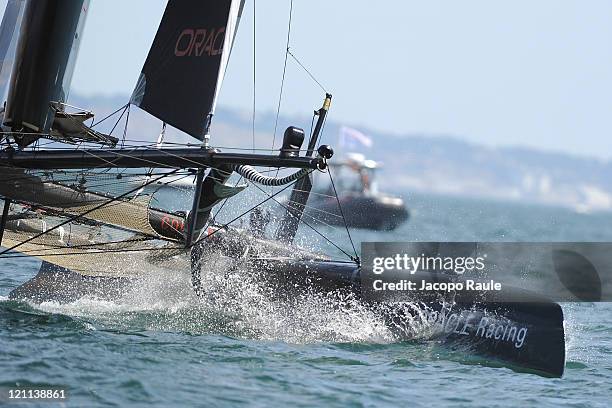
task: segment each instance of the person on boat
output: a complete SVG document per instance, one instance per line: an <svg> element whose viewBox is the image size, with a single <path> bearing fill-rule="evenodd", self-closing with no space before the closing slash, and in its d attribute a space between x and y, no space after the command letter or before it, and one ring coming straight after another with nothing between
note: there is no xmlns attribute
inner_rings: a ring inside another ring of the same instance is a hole
<svg viewBox="0 0 612 408"><path fill-rule="evenodd" d="M365 195L365 193L369 193L370 189L370 178L368 172L365 168L360 168L359 173L361 184L362 191Z"/></svg>

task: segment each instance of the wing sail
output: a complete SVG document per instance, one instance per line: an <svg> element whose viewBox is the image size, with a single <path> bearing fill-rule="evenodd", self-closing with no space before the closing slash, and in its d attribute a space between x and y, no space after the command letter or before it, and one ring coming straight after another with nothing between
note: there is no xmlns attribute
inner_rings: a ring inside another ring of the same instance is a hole
<svg viewBox="0 0 612 408"><path fill-rule="evenodd" d="M29 0L25 3L16 46L4 121L4 124L10 127L16 132L29 132L15 137L18 144L24 147L37 140L39 136L50 132L55 116L55 111L52 105L65 103L83 28L85 23L89 0L58 0L45 2Z"/></svg>
<svg viewBox="0 0 612 408"><path fill-rule="evenodd" d="M5 101L8 83L10 78L11 72L15 57L16 45L24 9L25 0L9 0L7 4L0 28L0 94L1 102Z"/></svg>

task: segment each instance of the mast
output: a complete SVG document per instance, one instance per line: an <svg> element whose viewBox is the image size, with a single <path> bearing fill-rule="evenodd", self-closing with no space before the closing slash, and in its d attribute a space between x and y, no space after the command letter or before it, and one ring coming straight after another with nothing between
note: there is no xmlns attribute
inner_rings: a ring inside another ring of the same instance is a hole
<svg viewBox="0 0 612 408"><path fill-rule="evenodd" d="M9 0L4 13L0 27L0 103L4 103L9 80L11 75L15 55L17 40L19 33L24 10L25 0Z"/></svg>
<svg viewBox="0 0 612 408"><path fill-rule="evenodd" d="M285 214L277 230L276 237L279 240L286 243L292 243L295 236L302 216L312 188L312 175L309 174L297 181L292 190ZM331 103L332 95L327 93L323 105L317 112L318 119L310 139L305 157L312 157L317 144L318 139Z"/></svg>
<svg viewBox="0 0 612 408"><path fill-rule="evenodd" d="M66 101L69 86L88 6L90 0L62 0L46 1L28 0L24 10L11 79L4 121L15 132L35 133L44 134L49 133L54 123L56 111L64 109L59 106ZM18 144L26 146L36 140L38 135L15 135Z"/></svg>

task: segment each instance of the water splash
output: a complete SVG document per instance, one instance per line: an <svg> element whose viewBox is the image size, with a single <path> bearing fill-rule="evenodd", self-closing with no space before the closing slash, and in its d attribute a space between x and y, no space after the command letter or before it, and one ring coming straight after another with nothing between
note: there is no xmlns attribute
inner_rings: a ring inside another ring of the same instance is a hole
<svg viewBox="0 0 612 408"><path fill-rule="evenodd" d="M294 297L281 299L270 296L271 288L253 272L241 268L232 270L223 259L207 262L207 269L201 274L206 293L201 297L197 296L191 287L190 276L182 271L168 269L147 275L136 282L118 299L113 301L84 297L71 303L45 302L35 306L46 313L61 313L91 322L94 326L124 330L146 330L183 332L195 334L215 333L234 337L264 340L278 340L291 343L336 342L358 342L389 343L397 340L374 309L365 306L352 296L335 293L328 294L306 291Z"/></svg>

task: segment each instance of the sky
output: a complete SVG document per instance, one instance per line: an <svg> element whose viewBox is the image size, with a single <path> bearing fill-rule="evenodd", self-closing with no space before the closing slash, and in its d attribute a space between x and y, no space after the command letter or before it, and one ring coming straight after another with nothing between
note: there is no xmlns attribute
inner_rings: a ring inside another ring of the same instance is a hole
<svg viewBox="0 0 612 408"><path fill-rule="evenodd" d="M335 97L329 119L372 133L381 132L453 135L472 142L494 146L525 146L612 159L612 0L525 0L501 1L479 0L446 1L386 0L294 0L290 41L291 51ZM72 84L72 92L84 95L131 93L164 10L166 0L92 0L90 11ZM253 7L255 3L256 63L256 109L257 113L276 112L286 46L290 0L247 0L227 74L218 105L251 112L253 108ZM324 92L289 58L281 112L287 115L309 116L322 103ZM0 0L2 10L7 0Z"/></svg>

